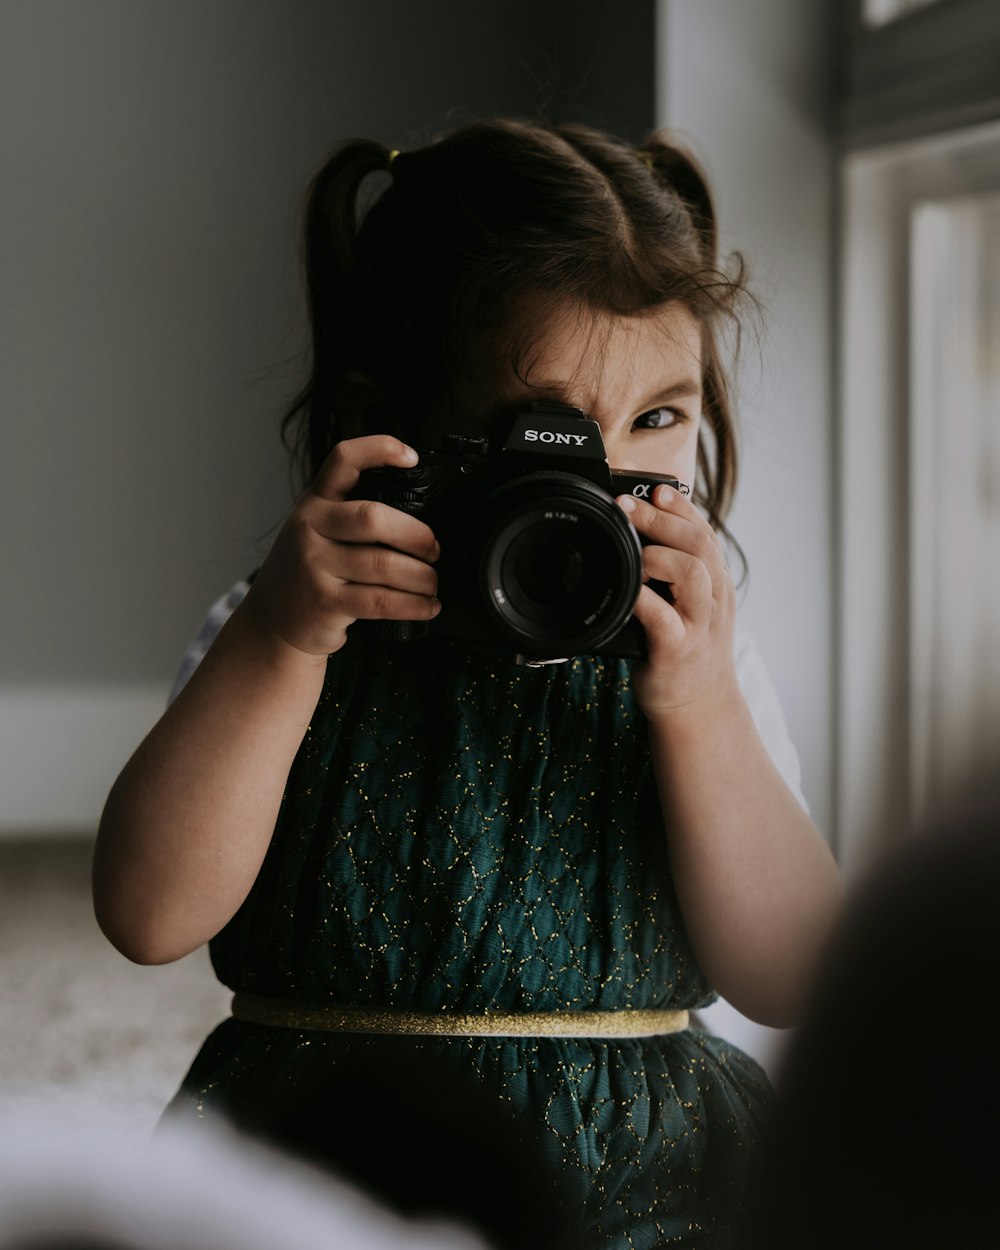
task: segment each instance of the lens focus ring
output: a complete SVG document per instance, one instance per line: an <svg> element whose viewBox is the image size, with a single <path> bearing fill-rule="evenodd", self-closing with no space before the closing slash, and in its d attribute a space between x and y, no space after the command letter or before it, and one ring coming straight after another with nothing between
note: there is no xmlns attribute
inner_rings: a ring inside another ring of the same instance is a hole
<svg viewBox="0 0 1000 1250"><path fill-rule="evenodd" d="M537 471L507 482L484 501L484 538L479 571L480 587L488 612L501 633L522 652L543 655L592 653L615 635L629 619L642 582L642 553L636 531L607 491L577 474L555 471Z"/></svg>

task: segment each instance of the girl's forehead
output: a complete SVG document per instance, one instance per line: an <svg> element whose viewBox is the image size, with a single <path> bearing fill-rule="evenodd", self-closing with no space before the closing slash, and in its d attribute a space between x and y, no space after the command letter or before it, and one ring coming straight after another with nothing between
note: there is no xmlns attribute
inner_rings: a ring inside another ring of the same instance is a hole
<svg viewBox="0 0 1000 1250"><path fill-rule="evenodd" d="M497 428L516 405L543 398L570 404L591 415L628 410L665 391L679 389L700 394L702 386L702 337L700 323L686 307L674 301L634 315L613 314L568 302L525 307L509 324L509 331L482 338L470 345L460 376L453 377L450 410L433 415L427 433L433 436L459 425L487 434Z"/></svg>
<svg viewBox="0 0 1000 1250"><path fill-rule="evenodd" d="M653 357L695 353L700 359L701 325L684 305L672 302L637 314L615 314L573 305L557 307L553 314L536 325L528 354L535 368L556 373L608 365L627 366L647 353Z"/></svg>
<svg viewBox="0 0 1000 1250"><path fill-rule="evenodd" d="M599 396L626 400L634 390L647 390L650 386L674 384L686 378L700 385L702 370L702 328L692 313L680 303L671 303L638 314L614 315L575 306L563 306L537 327L517 359L511 360L502 389L516 393L544 393L547 397L562 398L585 408Z"/></svg>

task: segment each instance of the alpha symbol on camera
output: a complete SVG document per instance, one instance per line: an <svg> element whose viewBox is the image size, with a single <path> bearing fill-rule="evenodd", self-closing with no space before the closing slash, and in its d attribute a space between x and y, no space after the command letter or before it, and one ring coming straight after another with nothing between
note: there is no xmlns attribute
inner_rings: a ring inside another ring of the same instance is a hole
<svg viewBox="0 0 1000 1250"><path fill-rule="evenodd" d="M671 486L682 496L690 496L690 490L689 485L675 478L667 477L656 481L643 481L637 482L632 486L630 494L637 498L651 501L653 490L661 483ZM619 480L626 474L619 475Z"/></svg>

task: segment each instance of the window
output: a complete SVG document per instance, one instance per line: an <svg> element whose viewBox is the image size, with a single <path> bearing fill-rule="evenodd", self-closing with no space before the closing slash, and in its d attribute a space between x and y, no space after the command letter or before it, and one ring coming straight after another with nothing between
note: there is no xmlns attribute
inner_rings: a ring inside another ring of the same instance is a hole
<svg viewBox="0 0 1000 1250"><path fill-rule="evenodd" d="M908 13L935 3L941 3L943 0L864 0L862 7L862 17L865 24L871 27L884 25L897 19Z"/></svg>
<svg viewBox="0 0 1000 1250"><path fill-rule="evenodd" d="M838 855L848 871L946 812L984 756L1000 765L1000 223L1000 4L995 0L846 0L838 114L841 196L837 466L839 551L836 791Z"/></svg>
<svg viewBox="0 0 1000 1250"><path fill-rule="evenodd" d="M910 414L910 715L912 804L914 812L927 819L940 819L960 796L968 768L983 762L991 748L1000 762L1000 193L915 204L911 217Z"/></svg>
<svg viewBox="0 0 1000 1250"><path fill-rule="evenodd" d="M894 143L980 124L1000 117L1000 3L996 0L851 0L846 6L845 37L840 77L839 128L843 144L851 150L876 144Z"/></svg>
<svg viewBox="0 0 1000 1250"><path fill-rule="evenodd" d="M1000 289L1000 124L993 123L918 141L850 152L843 159L842 275L839 422L839 575L838 850L847 870L946 811L971 771L990 752L1000 759Z"/></svg>

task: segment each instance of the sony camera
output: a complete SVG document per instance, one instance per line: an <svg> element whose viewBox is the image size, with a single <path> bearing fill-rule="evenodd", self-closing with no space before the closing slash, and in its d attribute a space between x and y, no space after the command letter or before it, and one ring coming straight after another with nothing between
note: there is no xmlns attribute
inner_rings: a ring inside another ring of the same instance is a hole
<svg viewBox="0 0 1000 1250"><path fill-rule="evenodd" d="M610 470L599 425L575 407L541 401L517 410L504 442L492 448L487 440L457 436L447 438L441 451L426 451L414 469L381 468L363 472L354 497L379 500L420 517L432 528L441 548L438 570L441 611L432 622L367 622L379 638L404 640L433 636L513 650L521 662L537 666L581 654L639 658L645 653L644 631L631 615L643 580L641 541L633 525L613 499L624 492L646 499L661 482L688 495L689 487L672 476Z"/></svg>

